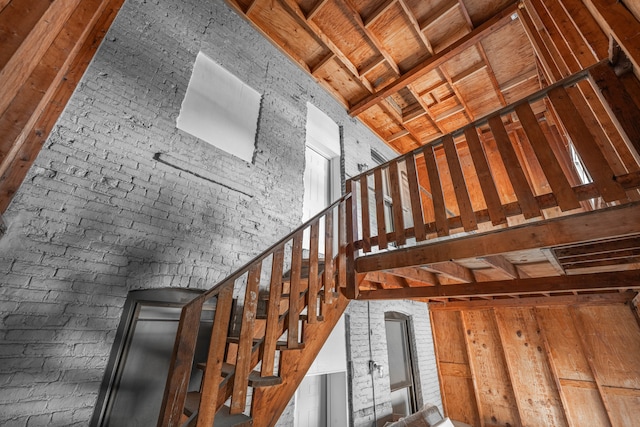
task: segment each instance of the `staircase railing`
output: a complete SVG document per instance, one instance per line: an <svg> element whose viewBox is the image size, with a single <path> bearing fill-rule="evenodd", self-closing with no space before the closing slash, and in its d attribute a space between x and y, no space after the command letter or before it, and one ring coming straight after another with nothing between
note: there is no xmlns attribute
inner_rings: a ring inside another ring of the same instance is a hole
<svg viewBox="0 0 640 427"><path fill-rule="evenodd" d="M337 291L346 284L348 260L353 261L347 254L355 252L349 246L346 213L352 196L348 193L219 283L183 307L158 425L163 426L193 425L212 426L217 410L231 396L230 414L240 414L245 410L250 380L255 383L277 384L276 362L278 351L304 348L304 338L301 323L313 324L322 320L324 314L340 296ZM203 305L213 298L217 299L207 359L200 364L204 371L198 393L188 393L194 365L199 363L194 359ZM234 294L244 288L243 304L234 308ZM262 313L258 311L262 300L266 303ZM260 363L258 379L253 371ZM185 413L192 415L185 421ZM284 275L287 265L291 270ZM285 335L285 341L279 341ZM283 287L284 280L288 286Z"/></svg>

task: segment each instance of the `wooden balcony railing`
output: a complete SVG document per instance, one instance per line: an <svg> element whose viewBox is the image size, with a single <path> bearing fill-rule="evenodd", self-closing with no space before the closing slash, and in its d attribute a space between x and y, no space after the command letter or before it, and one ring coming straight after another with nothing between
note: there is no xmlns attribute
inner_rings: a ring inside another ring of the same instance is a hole
<svg viewBox="0 0 640 427"><path fill-rule="evenodd" d="M194 425L211 426L217 411L230 396L229 414L240 414L246 410L248 387L279 386L278 379L286 376L288 367L277 363L280 352L291 350L305 351L305 329L330 317L337 318L346 305L340 290L350 299L358 296L355 263L356 255L411 245L460 233L486 231L555 216L571 214L639 200L640 170L639 141L631 138L606 111L605 102L600 100L593 73L608 74L606 63L598 65L559 82L435 142L412 151L351 179L346 182L346 195L211 289L183 308L158 426ZM216 299L215 316L207 359L193 360L203 304L210 299ZM205 370L201 384L191 386L199 391L187 392L194 365ZM242 304L234 308L234 296L242 291ZM287 404L290 395L277 402ZM327 337L332 325L322 332Z"/></svg>
<svg viewBox="0 0 640 427"><path fill-rule="evenodd" d="M596 96L597 89L590 79L591 70L609 66L603 63L572 76L442 138L352 178L353 197L352 208L354 248L364 254L377 250L387 250L457 233L486 231L528 221L596 209L639 199L637 189L640 167L638 152L639 141L629 141L624 133L619 131L611 116L603 114L605 107Z"/></svg>

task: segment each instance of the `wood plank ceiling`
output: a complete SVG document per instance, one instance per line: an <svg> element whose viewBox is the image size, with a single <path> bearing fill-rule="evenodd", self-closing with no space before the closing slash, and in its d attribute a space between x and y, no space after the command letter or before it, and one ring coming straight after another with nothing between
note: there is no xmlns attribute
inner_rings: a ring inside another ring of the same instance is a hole
<svg viewBox="0 0 640 427"><path fill-rule="evenodd" d="M400 154L436 139L527 95L541 88L541 82L534 53L518 14L519 3L509 0L227 0L240 12L341 102L352 115L356 116Z"/></svg>

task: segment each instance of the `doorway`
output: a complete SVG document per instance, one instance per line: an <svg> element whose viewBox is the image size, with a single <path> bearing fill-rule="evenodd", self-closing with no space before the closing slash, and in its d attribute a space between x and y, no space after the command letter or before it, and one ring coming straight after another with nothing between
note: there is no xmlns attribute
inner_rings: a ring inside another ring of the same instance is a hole
<svg viewBox="0 0 640 427"><path fill-rule="evenodd" d="M341 196L341 184L340 161L341 152L340 141L340 128L329 116L311 104L307 102L307 116L305 148L304 192L302 220L304 223ZM319 247L324 249L324 221L320 221L319 240ZM305 231L303 249L309 249L309 232ZM337 221L333 222L337 227Z"/></svg>
<svg viewBox="0 0 640 427"><path fill-rule="evenodd" d="M161 406L182 306L202 292L182 289L131 291L126 302L92 420L90 426L107 426L130 427L156 425ZM204 361L212 328L214 311L212 305L208 304L203 309L198 337L195 360ZM190 391L198 390L201 372L194 367L190 383Z"/></svg>

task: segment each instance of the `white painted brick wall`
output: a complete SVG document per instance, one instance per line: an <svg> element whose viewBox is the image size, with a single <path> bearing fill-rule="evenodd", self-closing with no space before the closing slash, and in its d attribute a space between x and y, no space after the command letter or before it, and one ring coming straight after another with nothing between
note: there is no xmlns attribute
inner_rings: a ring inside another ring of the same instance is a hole
<svg viewBox="0 0 640 427"><path fill-rule="evenodd" d="M412 301L397 301L352 301L347 309L349 336L351 395L353 411L351 423L355 427L368 427L384 424L384 420L392 414L390 395L389 368L385 327L385 312L393 311L409 316L413 329L415 352L417 356L418 372L416 373L422 398L422 403L432 403L438 405L442 411L440 392L428 308L426 304ZM381 378L377 371L372 376L369 369L369 360L382 364L385 368Z"/></svg>
<svg viewBox="0 0 640 427"><path fill-rule="evenodd" d="M127 0L118 17L4 217L9 229L0 242L0 423L4 426L86 426L90 418L126 296L129 290L170 287L208 288L299 224L302 208L306 101L311 102L325 112L343 128L346 174L357 175L357 163L373 164L369 156L371 145L390 157L394 156L361 123L347 116L339 104L235 14L222 0ZM197 52L201 50L263 95L255 162L249 165L174 128ZM154 160L157 153L185 164L220 182L232 182L239 193ZM290 409L280 425L292 425ZM356 411L367 409L359 403Z"/></svg>

